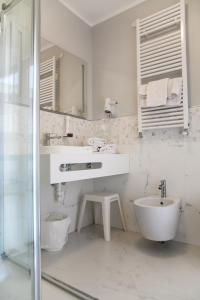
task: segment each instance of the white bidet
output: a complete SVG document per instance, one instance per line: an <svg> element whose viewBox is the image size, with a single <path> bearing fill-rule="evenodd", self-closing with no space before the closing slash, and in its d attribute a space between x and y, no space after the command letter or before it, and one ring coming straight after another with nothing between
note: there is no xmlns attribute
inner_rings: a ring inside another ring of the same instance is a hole
<svg viewBox="0 0 200 300"><path fill-rule="evenodd" d="M162 198L157 196L149 196L143 198L137 199L134 203L135 211L138 224L142 235L147 239L155 241L166 241L171 240L175 237L178 225L180 215L180 211L181 203L180 199L171 197Z"/></svg>

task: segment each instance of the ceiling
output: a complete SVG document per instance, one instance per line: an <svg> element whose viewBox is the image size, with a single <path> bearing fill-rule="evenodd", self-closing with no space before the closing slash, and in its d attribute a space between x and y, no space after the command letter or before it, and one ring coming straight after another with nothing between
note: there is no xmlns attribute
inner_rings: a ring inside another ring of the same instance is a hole
<svg viewBox="0 0 200 300"><path fill-rule="evenodd" d="M124 11L130 8L135 6L140 3L145 1L147 0L59 0L59 1L80 18L89 25L93 26L106 20L114 16L119 14Z"/></svg>
<svg viewBox="0 0 200 300"><path fill-rule="evenodd" d="M52 47L53 46L54 46L52 43L47 40L43 38L41 38L40 43L40 50L43 51L47 49Z"/></svg>

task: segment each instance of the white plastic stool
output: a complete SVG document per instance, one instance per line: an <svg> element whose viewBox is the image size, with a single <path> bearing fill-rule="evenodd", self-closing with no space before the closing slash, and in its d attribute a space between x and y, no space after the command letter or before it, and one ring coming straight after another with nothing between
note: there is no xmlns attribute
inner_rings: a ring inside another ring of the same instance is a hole
<svg viewBox="0 0 200 300"><path fill-rule="evenodd" d="M79 218L78 222L77 231L80 232L83 219L84 215L84 213L87 201L97 202L102 204L103 225L104 231L104 237L106 241L110 241L111 237L110 236L110 206L111 202L117 201L118 203L121 219L124 231L126 231L126 228L125 221L121 205L120 200L119 194L115 193L114 193L102 192L104 193L86 194L84 195L83 200L81 206Z"/></svg>

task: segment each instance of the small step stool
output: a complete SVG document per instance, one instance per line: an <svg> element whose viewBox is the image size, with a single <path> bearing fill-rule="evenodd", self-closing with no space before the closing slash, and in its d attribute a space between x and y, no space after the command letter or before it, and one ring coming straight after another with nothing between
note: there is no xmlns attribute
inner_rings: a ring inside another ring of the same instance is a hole
<svg viewBox="0 0 200 300"><path fill-rule="evenodd" d="M118 203L121 219L124 231L126 231L126 228L124 216L121 205L120 200L119 194L115 193L103 192L101 193L97 193L85 194L81 205L80 213L78 222L77 231L80 232L83 219L84 215L84 213L87 201L102 203L103 226L104 230L104 237L106 241L110 241L111 240L110 227L110 208L111 202L117 201Z"/></svg>

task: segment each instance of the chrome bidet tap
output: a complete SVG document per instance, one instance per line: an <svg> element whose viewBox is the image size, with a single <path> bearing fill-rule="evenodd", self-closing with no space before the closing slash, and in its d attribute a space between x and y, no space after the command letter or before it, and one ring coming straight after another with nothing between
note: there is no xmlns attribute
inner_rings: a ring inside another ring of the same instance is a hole
<svg viewBox="0 0 200 300"><path fill-rule="evenodd" d="M160 184L158 187L159 190L161 190L161 198L166 198L166 180L162 180L161 179Z"/></svg>

